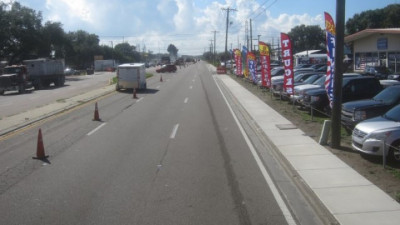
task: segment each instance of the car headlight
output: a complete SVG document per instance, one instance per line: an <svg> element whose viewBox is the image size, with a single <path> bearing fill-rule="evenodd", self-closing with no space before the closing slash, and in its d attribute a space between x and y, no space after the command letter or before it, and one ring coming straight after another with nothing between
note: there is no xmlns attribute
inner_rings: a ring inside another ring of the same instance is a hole
<svg viewBox="0 0 400 225"><path fill-rule="evenodd" d="M320 97L318 96L311 96L311 100L309 101L314 102L316 102L320 100Z"/></svg>
<svg viewBox="0 0 400 225"><path fill-rule="evenodd" d="M377 140L382 141L387 137L389 136L391 132L389 131L384 131L386 132L381 131L379 132L372 132L369 136L368 134L368 139L373 139Z"/></svg>
<svg viewBox="0 0 400 225"><path fill-rule="evenodd" d="M356 121L361 121L366 119L366 111L360 111L358 110L354 112L354 116L353 120Z"/></svg>

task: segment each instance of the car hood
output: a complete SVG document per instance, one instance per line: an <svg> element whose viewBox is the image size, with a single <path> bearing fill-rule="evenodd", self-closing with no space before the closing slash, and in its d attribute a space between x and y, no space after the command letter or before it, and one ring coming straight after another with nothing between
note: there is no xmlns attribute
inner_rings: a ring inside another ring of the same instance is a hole
<svg viewBox="0 0 400 225"><path fill-rule="evenodd" d="M325 88L321 87L320 87L316 89L314 89L314 88L308 91L307 90L307 94L311 96L312 95L322 95L326 94L326 92Z"/></svg>
<svg viewBox="0 0 400 225"><path fill-rule="evenodd" d="M347 102L342 104L342 108L346 110L351 110L351 111L355 109L356 108L361 108L372 107L381 106L385 105L384 102L378 101L371 99L366 99L364 100L360 100Z"/></svg>
<svg viewBox="0 0 400 225"><path fill-rule="evenodd" d="M365 120L356 125L356 129L366 133L370 133L376 131L386 129L391 129L395 128L399 129L400 127L400 123L390 120L387 119L382 116L378 116L380 117L376 117L369 119Z"/></svg>
<svg viewBox="0 0 400 225"><path fill-rule="evenodd" d="M295 89L297 91L309 89L315 88L319 88L322 86L311 84L303 84L305 85L301 85L295 86L294 90Z"/></svg>

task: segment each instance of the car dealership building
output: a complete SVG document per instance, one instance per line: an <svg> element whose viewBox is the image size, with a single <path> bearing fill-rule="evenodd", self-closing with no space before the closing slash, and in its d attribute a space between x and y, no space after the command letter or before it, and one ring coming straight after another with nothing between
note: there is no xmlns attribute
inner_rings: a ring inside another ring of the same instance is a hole
<svg viewBox="0 0 400 225"><path fill-rule="evenodd" d="M382 66L390 68L393 72L400 73L400 28L388 28L386 29L367 29L345 37L345 42L348 46L352 46L352 55L353 67L354 71L363 71L366 65L373 66Z"/></svg>

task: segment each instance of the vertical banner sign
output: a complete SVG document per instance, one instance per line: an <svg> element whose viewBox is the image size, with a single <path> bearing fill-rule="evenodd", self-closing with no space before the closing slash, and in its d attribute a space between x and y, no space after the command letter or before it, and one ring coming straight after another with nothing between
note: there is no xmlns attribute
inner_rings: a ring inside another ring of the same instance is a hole
<svg viewBox="0 0 400 225"><path fill-rule="evenodd" d="M292 52L291 43L290 39L288 35L284 33L281 33L281 35L282 57L284 65L284 71L285 69L284 76L284 80L283 89L290 95L294 94L293 92L294 86L293 81L294 83L293 64L293 57Z"/></svg>
<svg viewBox="0 0 400 225"><path fill-rule="evenodd" d="M250 52L248 52L248 64L249 70L251 77L250 77L252 81L256 81L256 58L254 53Z"/></svg>
<svg viewBox="0 0 400 225"><path fill-rule="evenodd" d="M270 52L269 47L266 43L259 41L260 60L261 62L261 72L262 86L267 87L269 88L271 85L271 80L270 57Z"/></svg>
<svg viewBox="0 0 400 225"><path fill-rule="evenodd" d="M328 97L330 103L330 107L332 108L333 98L333 91L335 68L335 51L336 35L336 31L334 22L332 18L329 13L325 12L326 37L327 55L327 71L325 83L325 87Z"/></svg>
<svg viewBox="0 0 400 225"><path fill-rule="evenodd" d="M244 46L242 46L242 54L243 62L242 67L243 73L245 78L247 78L249 73L248 72L247 56L248 51L246 47Z"/></svg>
<svg viewBox="0 0 400 225"><path fill-rule="evenodd" d="M236 75L241 76L242 74L242 62L241 51L238 49L236 49L235 51L235 55L236 71Z"/></svg>

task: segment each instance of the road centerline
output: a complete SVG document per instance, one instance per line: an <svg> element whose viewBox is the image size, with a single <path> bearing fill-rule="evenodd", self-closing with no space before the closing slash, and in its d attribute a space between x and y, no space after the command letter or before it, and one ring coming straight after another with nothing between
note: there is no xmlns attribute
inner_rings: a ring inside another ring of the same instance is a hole
<svg viewBox="0 0 400 225"><path fill-rule="evenodd" d="M107 124L105 123L100 124L98 127L97 127L88 133L87 132L87 136L89 136L93 134L99 130L105 125Z"/></svg>
<svg viewBox="0 0 400 225"><path fill-rule="evenodd" d="M171 133L170 138L170 139L174 139L178 130L179 126L179 124L175 124L175 125Z"/></svg>

